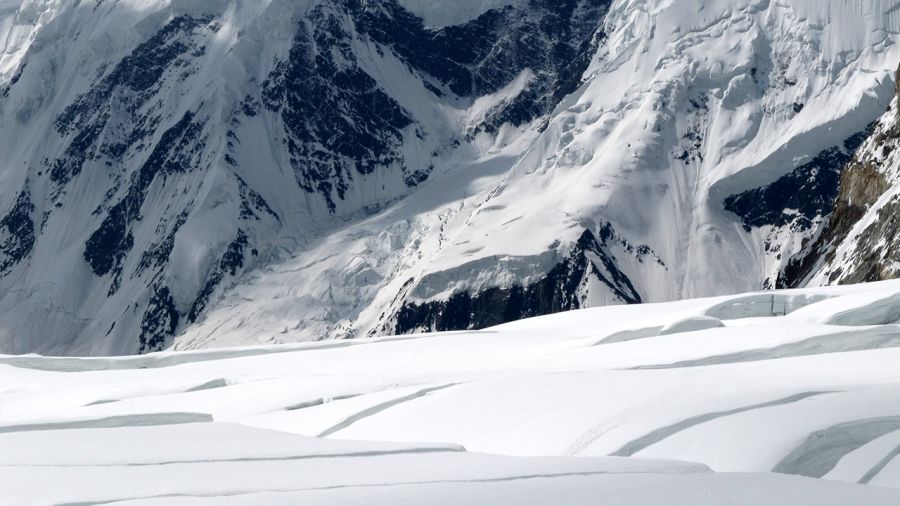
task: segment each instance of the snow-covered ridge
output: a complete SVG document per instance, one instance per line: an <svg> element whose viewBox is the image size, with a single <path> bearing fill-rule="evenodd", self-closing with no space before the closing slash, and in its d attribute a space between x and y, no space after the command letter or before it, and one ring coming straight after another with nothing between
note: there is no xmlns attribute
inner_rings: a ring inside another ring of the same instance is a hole
<svg viewBox="0 0 900 506"><path fill-rule="evenodd" d="M457 503L462 498L476 504L595 504L598 496L610 504L855 504L892 505L900 502L900 282L757 293L659 304L597 308L526 320L484 330L333 342L165 353L113 358L0 356L0 482L4 483L4 502L35 504L118 501L143 504L248 503L382 504Z"/></svg>

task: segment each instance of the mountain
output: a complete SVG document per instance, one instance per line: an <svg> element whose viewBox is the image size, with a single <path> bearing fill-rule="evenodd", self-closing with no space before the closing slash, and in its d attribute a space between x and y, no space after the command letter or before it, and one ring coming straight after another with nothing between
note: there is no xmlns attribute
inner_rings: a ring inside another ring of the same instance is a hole
<svg viewBox="0 0 900 506"><path fill-rule="evenodd" d="M824 263L844 232L833 232L855 172L855 150L879 142L879 119L894 97L900 15L896 1L641 0L157 0L0 0L0 165L0 352L89 355L384 335L421 331L476 328L568 309L740 292L770 286L843 281L806 275L807 265Z"/></svg>
<svg viewBox="0 0 900 506"><path fill-rule="evenodd" d="M386 504L576 504L649 505L895 505L900 503L900 316L900 280L856 285L817 287L663 303L595 308L529 319L481 330L330 342L157 353L124 357L0 356L0 471L4 501L11 504Z"/></svg>
<svg viewBox="0 0 900 506"><path fill-rule="evenodd" d="M900 210L900 159L895 151L900 144L900 111L896 98L890 108L875 125L871 134L841 174L840 191L829 219L822 222L800 252L793 257L785 270L782 279L785 286L798 286L802 284L841 284L876 281L900 277L899 249L895 233Z"/></svg>

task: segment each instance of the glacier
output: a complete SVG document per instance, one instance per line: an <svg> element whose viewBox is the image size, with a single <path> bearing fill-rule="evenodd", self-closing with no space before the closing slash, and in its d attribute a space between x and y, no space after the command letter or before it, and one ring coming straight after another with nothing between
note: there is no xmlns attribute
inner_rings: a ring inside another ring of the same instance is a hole
<svg viewBox="0 0 900 506"><path fill-rule="evenodd" d="M0 216L0 504L595 504L900 504L900 247L896 235L900 205L900 1L890 0L0 0Z"/></svg>
<svg viewBox="0 0 900 506"><path fill-rule="evenodd" d="M607 504L853 504L892 505L900 502L900 326L900 281L761 292L673 302L576 310L478 330L337 341L90 358L0 354L0 483L4 483L1 502L11 504L105 503L146 504L458 504L462 499L478 504Z"/></svg>

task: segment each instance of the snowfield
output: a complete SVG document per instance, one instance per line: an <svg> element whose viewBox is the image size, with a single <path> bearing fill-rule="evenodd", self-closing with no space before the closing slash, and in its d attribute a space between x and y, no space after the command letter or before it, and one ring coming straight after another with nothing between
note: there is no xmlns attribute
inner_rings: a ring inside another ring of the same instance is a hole
<svg viewBox="0 0 900 506"><path fill-rule="evenodd" d="M834 504L900 504L900 303L900 280L872 284L759 293L658 304L596 308L521 321L485 330L344 341L163 353L117 358L57 358L28 355L0 357L0 504L132 503L274 504Z"/></svg>

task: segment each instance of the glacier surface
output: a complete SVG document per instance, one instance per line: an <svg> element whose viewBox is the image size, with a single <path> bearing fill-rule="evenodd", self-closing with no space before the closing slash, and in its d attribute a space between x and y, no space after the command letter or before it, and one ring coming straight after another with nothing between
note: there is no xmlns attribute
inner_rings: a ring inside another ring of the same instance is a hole
<svg viewBox="0 0 900 506"><path fill-rule="evenodd" d="M589 309L530 319L483 330L315 343L152 354L111 358L0 356L0 475L4 504L39 504L119 502L130 504L313 504L456 504L464 500L479 504L595 504L599 496L605 504L897 504L900 498L900 282L756 293L667 303ZM714 319L724 326L683 324Z"/></svg>

